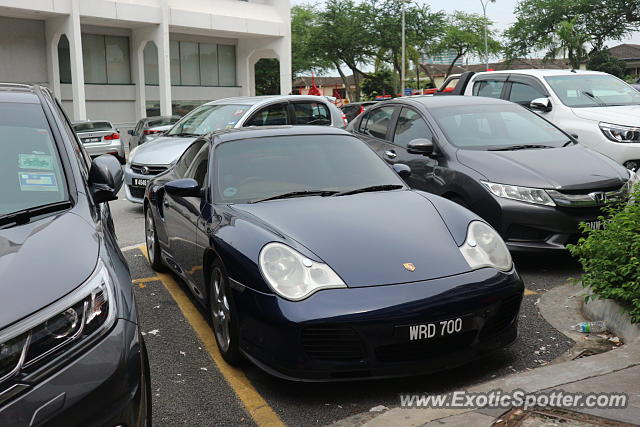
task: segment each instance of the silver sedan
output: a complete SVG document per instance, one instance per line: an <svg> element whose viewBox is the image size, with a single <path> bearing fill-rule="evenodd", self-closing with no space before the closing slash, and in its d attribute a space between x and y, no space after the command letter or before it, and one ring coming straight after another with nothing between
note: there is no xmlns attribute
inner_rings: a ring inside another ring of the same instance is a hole
<svg viewBox="0 0 640 427"><path fill-rule="evenodd" d="M327 97L296 95L281 96L242 97L223 99L207 103L195 109L181 119L167 133L133 149L129 155L129 160L125 168L125 189L127 200L136 203L142 203L146 186L150 178L168 169L197 137L221 129L257 126L298 125L323 125L344 128L347 122L344 114Z"/></svg>

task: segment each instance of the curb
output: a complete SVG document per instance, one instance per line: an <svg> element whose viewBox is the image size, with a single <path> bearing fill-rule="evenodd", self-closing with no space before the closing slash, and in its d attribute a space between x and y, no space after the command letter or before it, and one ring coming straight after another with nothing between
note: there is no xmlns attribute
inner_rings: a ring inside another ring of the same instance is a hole
<svg viewBox="0 0 640 427"><path fill-rule="evenodd" d="M615 301L610 299L592 299L582 305L582 313L587 317L594 320L603 320L606 324L608 329L624 339L622 340L628 344L638 341L640 343L640 325L632 323L630 318L623 307Z"/></svg>

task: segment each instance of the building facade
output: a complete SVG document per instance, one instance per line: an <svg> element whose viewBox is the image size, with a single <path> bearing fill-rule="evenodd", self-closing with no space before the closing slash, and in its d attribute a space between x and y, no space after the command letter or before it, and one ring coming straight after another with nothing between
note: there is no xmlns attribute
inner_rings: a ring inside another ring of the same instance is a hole
<svg viewBox="0 0 640 427"><path fill-rule="evenodd" d="M280 66L281 93L291 92L290 0L0 0L0 82L39 83L51 88L73 120L106 119L125 126L147 115L180 113L204 102L225 97L255 94L255 63L261 58L278 58Z"/></svg>

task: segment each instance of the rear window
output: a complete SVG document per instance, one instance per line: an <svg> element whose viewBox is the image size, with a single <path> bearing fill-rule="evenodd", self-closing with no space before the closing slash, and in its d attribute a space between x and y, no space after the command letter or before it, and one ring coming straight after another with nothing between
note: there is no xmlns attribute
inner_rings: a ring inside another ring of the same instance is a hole
<svg viewBox="0 0 640 427"><path fill-rule="evenodd" d="M325 104L318 102L311 102L307 103L292 103L295 116L295 125L331 125L331 118L329 110Z"/></svg>
<svg viewBox="0 0 640 427"><path fill-rule="evenodd" d="M108 122L84 122L80 123L76 123L72 125L75 132L78 133L84 132L107 131L112 130L113 126Z"/></svg>
<svg viewBox="0 0 640 427"><path fill-rule="evenodd" d="M49 204L68 200L68 193L58 152L42 108L39 104L0 103L0 169L0 215Z"/></svg>

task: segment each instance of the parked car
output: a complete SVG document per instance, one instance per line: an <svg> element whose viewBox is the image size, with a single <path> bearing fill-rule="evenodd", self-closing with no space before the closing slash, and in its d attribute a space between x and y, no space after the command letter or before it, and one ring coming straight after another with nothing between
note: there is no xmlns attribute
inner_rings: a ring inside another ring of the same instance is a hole
<svg viewBox="0 0 640 427"><path fill-rule="evenodd" d="M185 280L197 300L209 311L218 347L227 362L236 363L243 355L270 374L289 379L324 380L412 375L453 367L516 340L518 311L524 288L501 236L476 215L443 198L407 188L398 175L361 141L341 129L310 127L279 127L222 131L195 139L171 171L153 178L146 190L144 205L147 249L153 269L169 268ZM394 165L401 174L411 173L407 166Z"/></svg>
<svg viewBox="0 0 640 427"><path fill-rule="evenodd" d="M129 148L132 149L160 135L171 128L182 116L174 115L172 116L157 116L144 118L138 121L134 129L129 130L128 133L131 137L129 141Z"/></svg>
<svg viewBox="0 0 640 427"><path fill-rule="evenodd" d="M630 187L638 176L607 157L582 146L574 138L531 111L508 101L481 97L439 96L433 97L425 96L380 103L352 122L348 129L368 144L389 164L408 164L413 172L406 180L412 187L445 197L473 211L498 230L510 249L526 251L564 249L566 244L576 242L580 234L579 223L585 221L595 228L603 226L598 219L605 199L626 198Z"/></svg>
<svg viewBox="0 0 640 427"><path fill-rule="evenodd" d="M609 74L592 71L566 70L548 70L536 69L477 73L467 80L461 79L465 83L465 88L456 88L456 92L470 95L505 99L525 106L533 110L565 131L578 137L580 143L613 159L629 169L638 170L640 166L640 93L623 81Z"/></svg>
<svg viewBox="0 0 640 427"><path fill-rule="evenodd" d="M221 129L255 126L288 125L322 125L343 128L347 123L343 113L326 97L295 95L283 96L240 97L217 100L198 107L185 116L169 131L155 139L132 150L129 155L129 161L125 168L126 196L129 201L136 203L142 203L145 188L150 178L168 169L197 137Z"/></svg>
<svg viewBox="0 0 640 427"><path fill-rule="evenodd" d="M91 161L75 134L59 103L45 87L12 84L0 84L0 235L0 415L2 426L43 425L87 426L92 425L151 426L151 402L149 364L139 325L130 274L116 240L108 201L114 200L123 180L121 166L114 156L102 155Z"/></svg>
<svg viewBox="0 0 640 427"><path fill-rule="evenodd" d="M124 145L119 132L109 121L103 120L92 121L88 120L86 121L74 122L72 126L78 137L84 146L85 149L91 157L96 157L105 154L111 154L117 157L123 165L126 162Z"/></svg>
<svg viewBox="0 0 640 427"><path fill-rule="evenodd" d="M379 101L365 101L363 102L353 102L345 105L341 107L342 112L344 113L348 123L371 106L377 103Z"/></svg>
<svg viewBox="0 0 640 427"><path fill-rule="evenodd" d="M426 89L424 92L425 95L446 94L451 94L454 90L460 80L461 74L450 74L446 79L439 88Z"/></svg>

